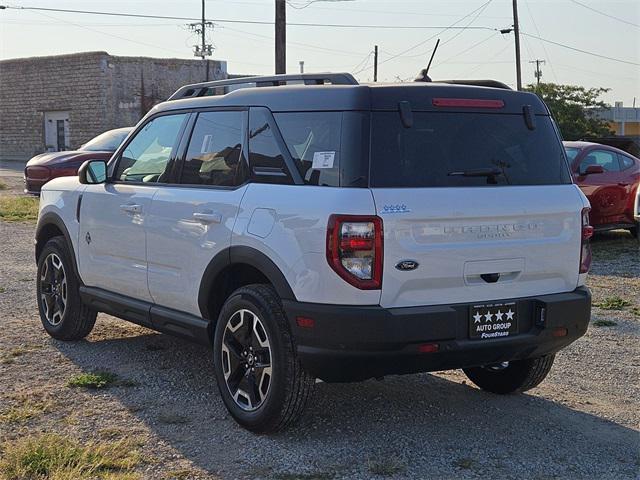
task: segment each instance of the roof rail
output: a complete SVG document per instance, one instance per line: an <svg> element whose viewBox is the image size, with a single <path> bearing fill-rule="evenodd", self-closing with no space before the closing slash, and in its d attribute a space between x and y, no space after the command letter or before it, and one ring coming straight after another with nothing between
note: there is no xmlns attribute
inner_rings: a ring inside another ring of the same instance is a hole
<svg viewBox="0 0 640 480"><path fill-rule="evenodd" d="M237 89L244 88L274 86L278 86L290 84L319 85L329 84L340 85L358 85L357 80L349 73L309 73L305 74L284 74L269 76L252 76L206 82L184 86L178 89L168 100L172 100L205 96L223 95Z"/></svg>
<svg viewBox="0 0 640 480"><path fill-rule="evenodd" d="M438 83L457 84L462 85L481 86L495 88L512 90L510 87L504 83L494 80L437 80L432 83Z"/></svg>

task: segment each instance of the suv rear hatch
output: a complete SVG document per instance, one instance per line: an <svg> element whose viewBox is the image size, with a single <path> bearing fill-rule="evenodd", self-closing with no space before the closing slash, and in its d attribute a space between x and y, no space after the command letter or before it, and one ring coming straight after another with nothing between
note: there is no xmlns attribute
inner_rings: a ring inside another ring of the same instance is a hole
<svg viewBox="0 0 640 480"><path fill-rule="evenodd" d="M467 98L475 91L483 93L484 102L465 98L430 98L427 103L404 102L393 111L372 111L370 184L379 216L384 220L384 260L381 301L382 307L394 307L491 301L575 290L578 283L580 257L582 196L572 183L563 148L551 118L537 97L516 92L498 92L497 100L487 99L487 94L495 89L464 89Z"/></svg>

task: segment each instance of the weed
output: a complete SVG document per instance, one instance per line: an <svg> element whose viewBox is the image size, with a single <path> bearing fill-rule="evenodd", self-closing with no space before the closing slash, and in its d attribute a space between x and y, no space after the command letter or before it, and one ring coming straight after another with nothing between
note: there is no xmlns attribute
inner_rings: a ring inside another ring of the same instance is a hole
<svg viewBox="0 0 640 480"><path fill-rule="evenodd" d="M75 387L91 389L99 389L111 386L117 382L117 376L111 372L101 371L102 372L88 373L82 373L70 379L67 384L70 387Z"/></svg>
<svg viewBox="0 0 640 480"><path fill-rule="evenodd" d="M12 406L0 412L0 423L24 423L33 418L49 412L52 410L53 403L50 401L40 401L26 400L24 403Z"/></svg>
<svg viewBox="0 0 640 480"><path fill-rule="evenodd" d="M133 469L141 463L141 457L136 445L127 439L115 442L89 443L83 444L57 434L46 434L38 436L27 437L14 441L8 441L1 445L2 455L0 462L0 477L10 479L16 478L63 480L107 479L112 480L132 480L138 478Z"/></svg>
<svg viewBox="0 0 640 480"><path fill-rule="evenodd" d="M592 322L593 325L599 327L604 327L615 326L618 324L614 321L605 319L599 319Z"/></svg>
<svg viewBox="0 0 640 480"><path fill-rule="evenodd" d="M7 290L3 287L0 287L0 294L3 293L7 292L5 291Z"/></svg>
<svg viewBox="0 0 640 480"><path fill-rule="evenodd" d="M640 317L640 307L632 307L631 309L631 313L636 316Z"/></svg>
<svg viewBox="0 0 640 480"><path fill-rule="evenodd" d="M10 197L0 197L0 220L11 221L33 221L37 219L39 206L39 201L37 198L29 197L24 197L12 196Z"/></svg>
<svg viewBox="0 0 640 480"><path fill-rule="evenodd" d="M4 182L0 181L0 190L7 190L8 188L8 187Z"/></svg>
<svg viewBox="0 0 640 480"><path fill-rule="evenodd" d="M625 307L630 305L630 302L618 296L606 297L602 302L594 304L602 309L611 310L621 310Z"/></svg>
<svg viewBox="0 0 640 480"><path fill-rule="evenodd" d="M467 458L460 458L455 462L455 466L462 469L471 469L475 463L473 459Z"/></svg>
<svg viewBox="0 0 640 480"><path fill-rule="evenodd" d="M392 476L398 474L404 470L404 466L399 463L393 459L387 459L385 460L369 461L368 465L368 469L371 474L381 476Z"/></svg>

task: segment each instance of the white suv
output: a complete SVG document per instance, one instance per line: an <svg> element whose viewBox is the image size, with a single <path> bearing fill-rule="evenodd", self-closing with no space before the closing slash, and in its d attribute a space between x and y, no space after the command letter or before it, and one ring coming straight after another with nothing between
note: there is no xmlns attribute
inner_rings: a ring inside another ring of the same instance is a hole
<svg viewBox="0 0 640 480"><path fill-rule="evenodd" d="M556 352L584 334L590 317L590 294L584 283L590 260L588 202L572 181L559 135L547 108L536 95L513 91L494 82L465 85L434 82L398 85L359 85L349 74L307 74L220 81L184 87L142 119L108 164L100 160L85 162L77 177L57 178L43 187L36 242L39 311L45 330L56 339L79 340L90 332L100 311L158 330L212 345L215 373L221 396L233 417L247 429L262 432L277 431L299 417L316 378L331 382L354 381L387 375L460 368L481 388L497 393L519 392L535 387L549 372Z"/></svg>

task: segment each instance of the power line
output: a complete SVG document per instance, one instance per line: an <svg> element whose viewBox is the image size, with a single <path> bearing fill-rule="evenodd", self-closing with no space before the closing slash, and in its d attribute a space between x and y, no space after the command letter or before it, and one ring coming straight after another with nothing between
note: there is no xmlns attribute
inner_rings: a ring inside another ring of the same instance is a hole
<svg viewBox="0 0 640 480"><path fill-rule="evenodd" d="M547 59L552 72L554 78L556 82L558 82L558 78L556 74L552 63L544 42L540 42L543 49L544 54ZM539 30L531 9L528 0L525 0L525 4L534 27L536 31L537 35L541 36L540 30Z"/></svg>
<svg viewBox="0 0 640 480"><path fill-rule="evenodd" d="M569 0L573 3L576 4L601 15L618 21L636 27L640 27L640 25L609 14L596 9L587 5L576 0Z"/></svg>
<svg viewBox="0 0 640 480"><path fill-rule="evenodd" d="M640 63L625 60L611 57L604 55L584 50L564 44L537 36L528 33L520 32L521 34L529 37L538 39L538 40L552 44L558 46L585 54L622 63L633 65L640 66Z"/></svg>
<svg viewBox="0 0 640 480"><path fill-rule="evenodd" d="M438 62L436 66L446 64L452 59L457 57L471 50L488 41L498 34L498 32L492 32L489 36L473 44L464 50L457 53L440 62Z"/></svg>
<svg viewBox="0 0 640 480"><path fill-rule="evenodd" d="M287 26L313 27L348 28L391 29L462 29L493 30L493 28L484 26L466 27L454 27L411 25L397 25L349 24L316 23L287 22ZM194 17L163 16L159 15L138 14L96 11L65 9L38 7L17 7L5 5L0 5L0 8L23 10L45 11L54 12L98 15L124 17L145 18L177 20L194 21L202 20ZM204 19L207 21L221 23L251 24L260 25L268 25L273 26L275 22L269 21L226 19L217 18L219 19Z"/></svg>
<svg viewBox="0 0 640 480"><path fill-rule="evenodd" d="M442 30L426 39L412 46L397 54L393 55L389 58L379 63L379 65L386 63L392 60L403 56L410 51L428 42L437 37L446 31L455 28L474 29L479 27L456 27L456 25L483 8L493 0L489 0L483 4L479 7L470 12L449 26L442 29Z"/></svg>

